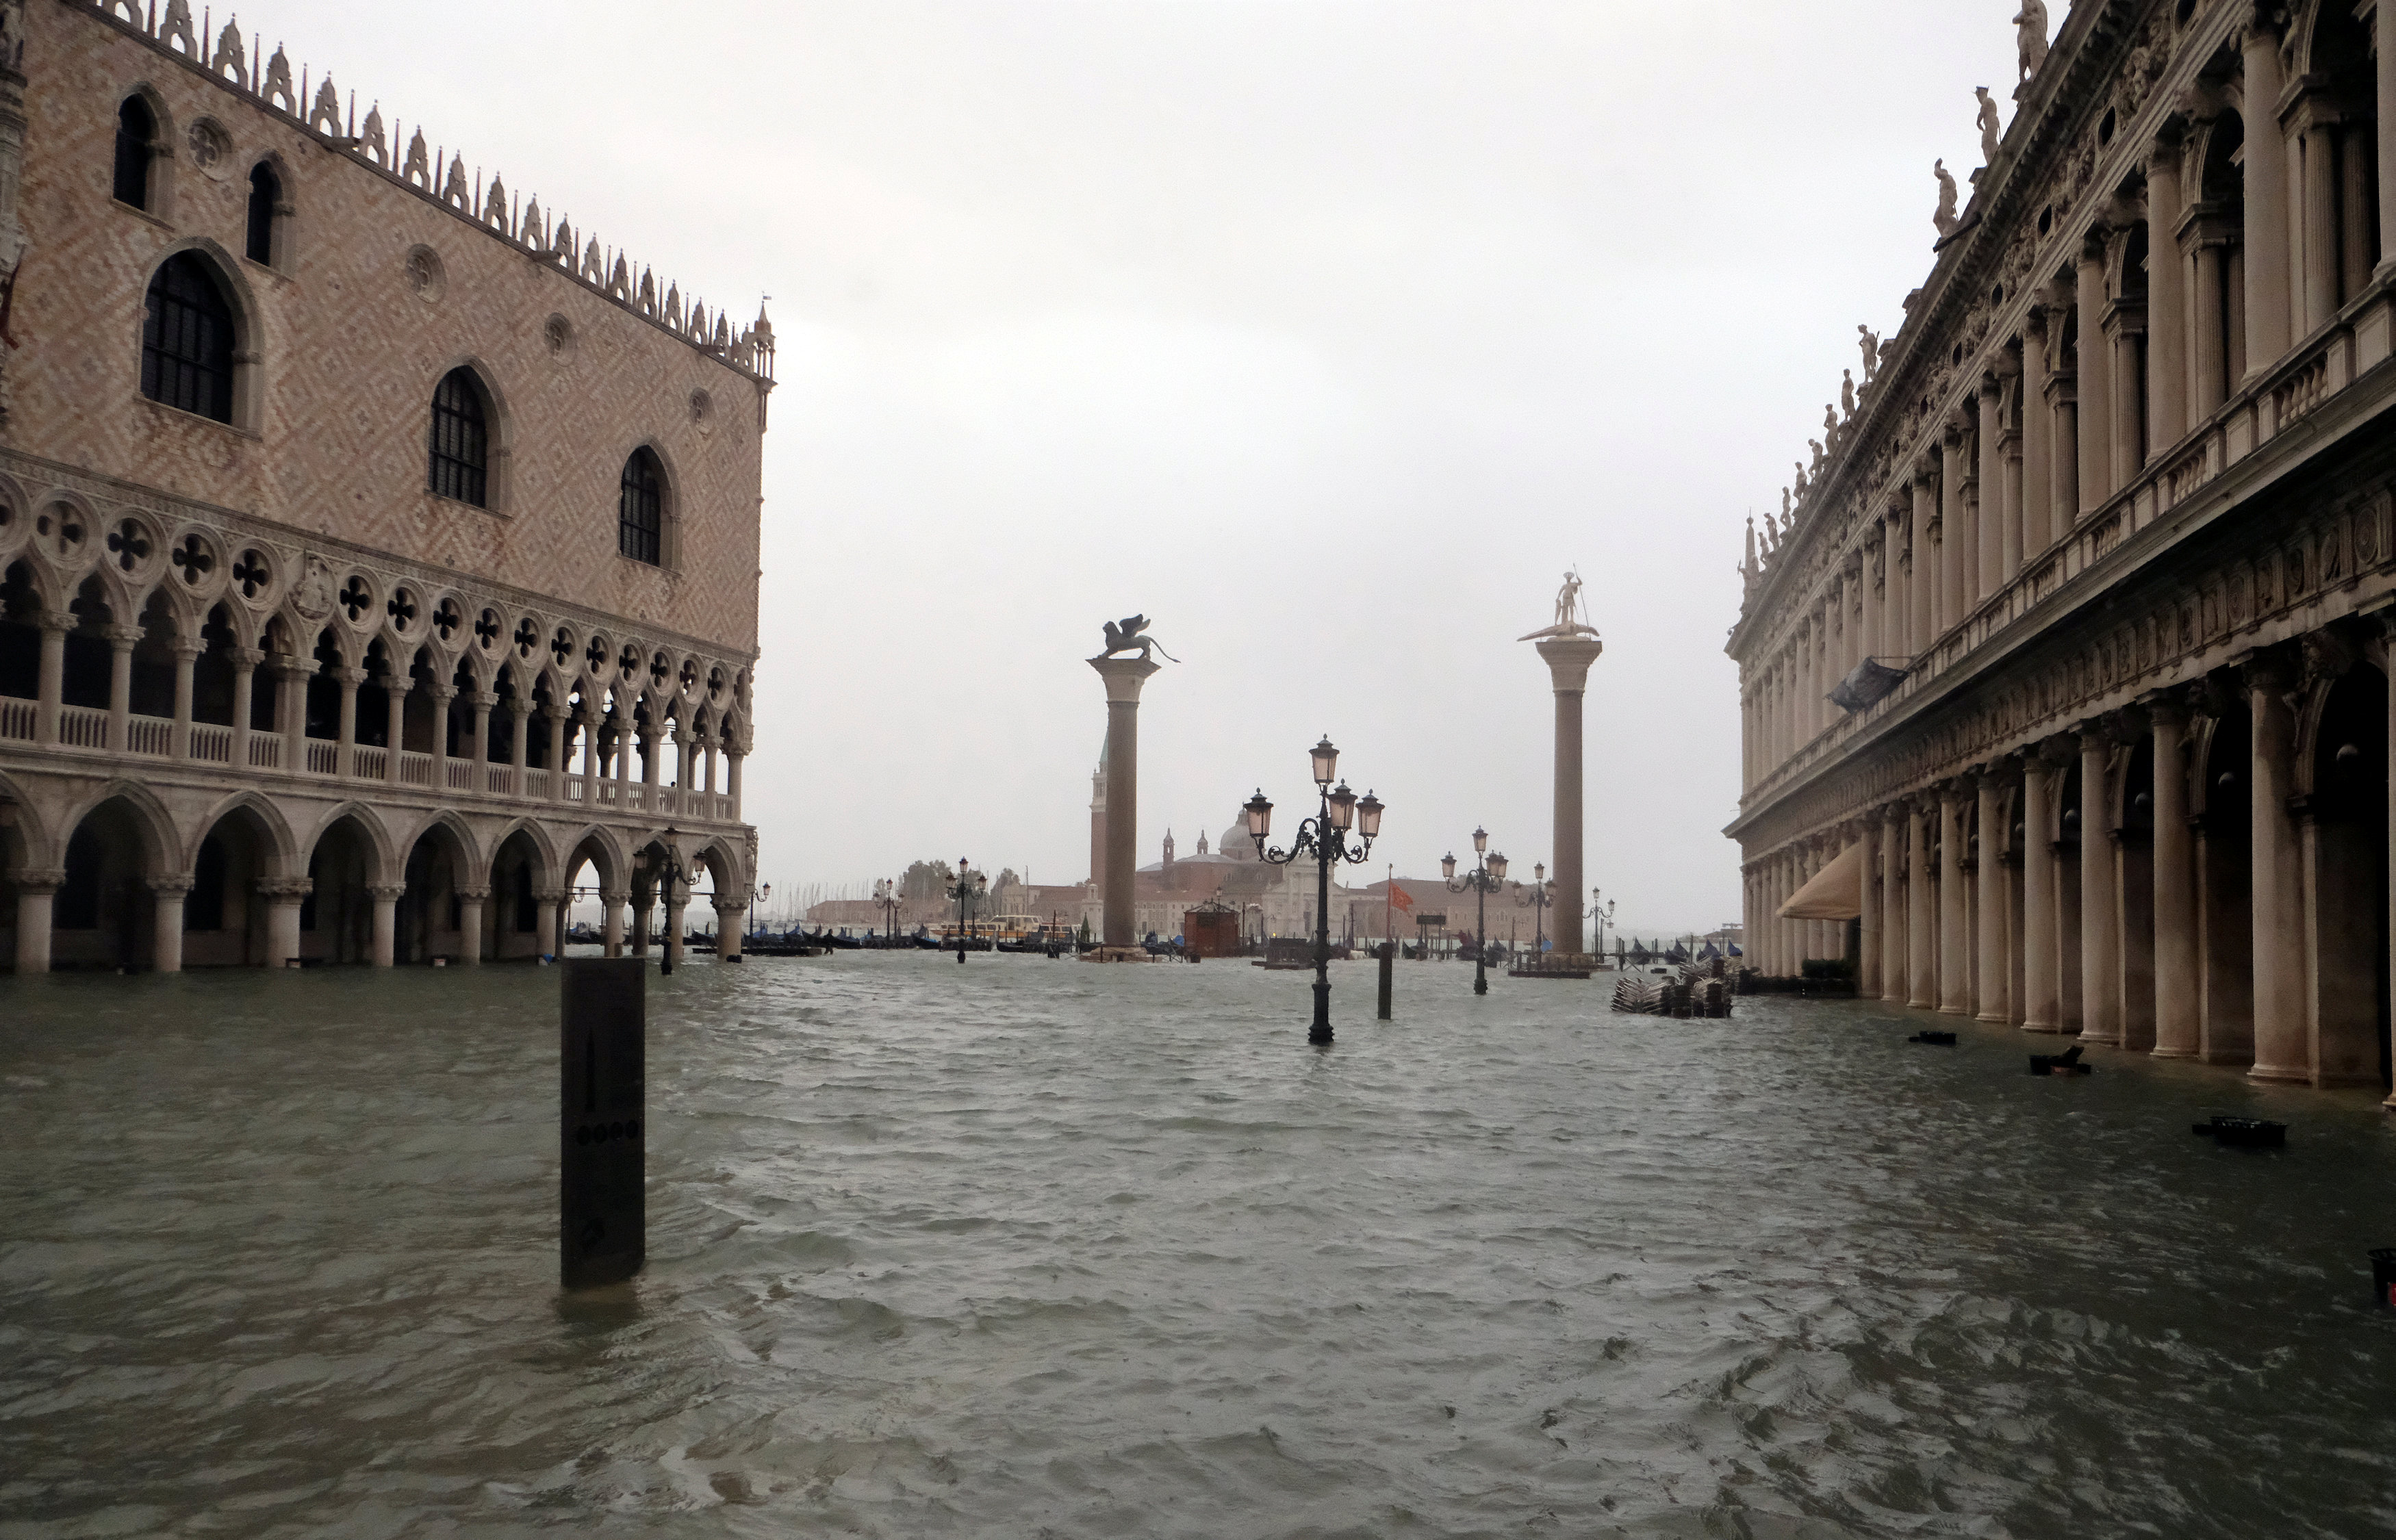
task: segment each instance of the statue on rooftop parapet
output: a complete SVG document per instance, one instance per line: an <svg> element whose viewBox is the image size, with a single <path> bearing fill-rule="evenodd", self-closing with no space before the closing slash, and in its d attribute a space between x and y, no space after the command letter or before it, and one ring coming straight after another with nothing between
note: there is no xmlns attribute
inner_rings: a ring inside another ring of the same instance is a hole
<svg viewBox="0 0 2396 1540"><path fill-rule="evenodd" d="M1987 86L1976 86L1975 91L1978 101L1977 123L1981 136L1984 166L1992 166L2000 144L2000 113Z"/></svg>
<svg viewBox="0 0 2396 1540"><path fill-rule="evenodd" d="M1103 630L1107 646L1099 657L1103 658L1138 649L1143 662L1149 661L1151 648L1163 654L1169 661L1179 662L1144 631L1150 620L1143 615L1135 615L1120 621L1104 623Z"/></svg>
<svg viewBox="0 0 2396 1540"><path fill-rule="evenodd" d="M1825 465L1827 457L1825 448L1821 441L1809 439L1808 444L1813 455L1812 470L1817 479Z"/></svg>
<svg viewBox="0 0 2396 1540"><path fill-rule="evenodd" d="M2047 9L2043 0L2021 0L2020 11L2012 20L2017 27L2019 56L2020 82L2026 85L2043 63L2049 52Z"/></svg>
<svg viewBox="0 0 2396 1540"><path fill-rule="evenodd" d="M1843 378L1841 395L1843 414L1851 418L1855 413L1857 403L1857 390L1852 371L1843 369Z"/></svg>
<svg viewBox="0 0 2396 1540"><path fill-rule="evenodd" d="M1879 363L1881 339L1865 325L1860 323L1857 327L1864 372L1864 381L1868 385L1875 378Z"/></svg>
<svg viewBox="0 0 2396 1540"><path fill-rule="evenodd" d="M1942 239L1953 233L1960 222L1957 211L1958 194L1957 185L1952 176L1945 167L1942 157L1934 163L1934 173L1939 184L1939 198L1934 222Z"/></svg>

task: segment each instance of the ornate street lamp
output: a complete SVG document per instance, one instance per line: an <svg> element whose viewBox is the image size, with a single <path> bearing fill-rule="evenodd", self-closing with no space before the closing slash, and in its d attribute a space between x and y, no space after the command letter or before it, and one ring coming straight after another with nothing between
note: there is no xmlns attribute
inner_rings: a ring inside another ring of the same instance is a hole
<svg viewBox="0 0 2396 1540"><path fill-rule="evenodd" d="M873 902L883 909L885 920L884 940L886 947L895 945L896 930L896 914L900 902L898 884L887 878L877 881L873 892Z"/></svg>
<svg viewBox="0 0 2396 1540"><path fill-rule="evenodd" d="M1486 896L1501 890L1508 863L1503 854L1488 854L1486 830L1477 827L1472 836L1476 860L1475 870L1460 880L1456 879L1457 859L1451 853L1442 862L1443 876L1451 893L1475 892L1476 896L1475 995L1487 994L1485 961L1488 945L1485 920Z"/></svg>
<svg viewBox="0 0 2396 1540"><path fill-rule="evenodd" d="M971 915L973 907L987 890L987 880L982 874L973 871L965 858L960 858L957 876L948 894L958 904L959 924L959 944L958 960L961 965L965 962L968 938L971 934Z"/></svg>
<svg viewBox="0 0 2396 1540"><path fill-rule="evenodd" d="M1513 884L1515 907L1532 907L1535 911L1535 961L1544 954L1543 909L1552 902L1552 884L1546 880L1544 863L1535 863L1535 883L1526 886L1518 883Z"/></svg>
<svg viewBox="0 0 2396 1540"><path fill-rule="evenodd" d="M1309 1033L1310 1043L1329 1044L1334 1037L1328 1010L1329 909L1329 870L1336 862L1362 863L1367 858L1385 807L1370 790L1360 801L1343 781L1334 790L1338 752L1326 736L1311 751L1311 770L1320 796L1319 815L1302 821L1295 842L1287 851L1267 848L1272 806L1260 789L1244 807L1247 831L1256 843L1259 858L1272 865L1289 865L1310 854L1318 865L1318 896L1315 908L1315 955L1314 1012ZM1352 827L1362 843L1351 848L1348 838Z"/></svg>
<svg viewBox="0 0 2396 1540"><path fill-rule="evenodd" d="M1604 949L1604 936L1615 911L1615 904L1610 901L1601 902L1602 889L1592 887L1592 916L1596 923L1595 953L1602 956Z"/></svg>

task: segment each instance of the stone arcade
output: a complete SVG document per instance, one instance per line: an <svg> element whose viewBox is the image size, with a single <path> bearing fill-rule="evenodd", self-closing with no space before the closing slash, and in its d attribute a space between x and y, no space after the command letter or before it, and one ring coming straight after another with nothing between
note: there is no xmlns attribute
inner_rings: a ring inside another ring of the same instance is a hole
<svg viewBox="0 0 2396 1540"><path fill-rule="evenodd" d="M207 49L184 0L150 9L74 0L4 0L0 22L0 242L11 350L0 363L0 950L22 975L66 963L126 966L481 959L555 952L562 903L585 865L605 899L610 951L645 949L666 856L712 879L726 951L737 949L754 846L739 810L757 624L760 451L774 347L765 318L743 329L556 219L413 137L404 153L381 116L247 46L229 20ZM665 925L679 936L687 888L676 886Z"/></svg>
<svg viewBox="0 0 2396 1540"><path fill-rule="evenodd" d="M1775 976L1846 949L1844 923L1780 917L1792 894L1844 856L1865 995L2315 1086L2389 1083L2389 671L2396 637L2396 365L2389 362L2396 316L2396 50L2389 0L2258 6L2240 0L2082 0L2044 57L2025 35L2019 107L1906 316L1866 386L1786 525L1770 521L1729 650L1741 667L1745 789L1738 818L1752 958Z"/></svg>

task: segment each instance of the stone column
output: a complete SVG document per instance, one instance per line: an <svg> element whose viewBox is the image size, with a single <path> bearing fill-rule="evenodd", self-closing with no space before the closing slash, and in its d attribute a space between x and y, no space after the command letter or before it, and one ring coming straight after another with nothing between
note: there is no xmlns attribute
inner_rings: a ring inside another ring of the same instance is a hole
<svg viewBox="0 0 2396 1540"><path fill-rule="evenodd" d="M2055 324L2047 308L2040 304L2030 311L2024 336L2022 392L2020 402L2023 445L2021 511L2023 556L2026 563L2043 553L2052 542L2051 513L2053 478L2050 464L2053 441L2054 415L2048 390L2047 331Z"/></svg>
<svg viewBox="0 0 2396 1540"><path fill-rule="evenodd" d="M269 665L277 682L277 706L281 713L280 734L283 738L283 769L291 775L306 771L306 682L318 671L313 664L296 657L286 657L273 659Z"/></svg>
<svg viewBox="0 0 2396 1540"><path fill-rule="evenodd" d="M1968 782L1958 781L1939 790L1940 840L1938 1007L1943 1014L1970 1014L1970 946L1965 909L1965 880L1962 863L1967 841L1963 815L1971 790Z"/></svg>
<svg viewBox="0 0 2396 1540"><path fill-rule="evenodd" d="M65 883L64 869L26 869L17 873L13 880L18 898L15 971L20 979L50 971L53 902L57 890Z"/></svg>
<svg viewBox="0 0 2396 1540"><path fill-rule="evenodd" d="M1869 816L1857 830L1855 843L1860 845L1858 882L1860 896L1859 947L1857 983L1857 998L1877 998L1883 968L1882 945L1881 896L1877 881L1879 831Z"/></svg>
<svg viewBox="0 0 2396 1540"><path fill-rule="evenodd" d="M718 954L720 959L730 960L741 956L747 902L738 897L728 900L719 897L713 905L718 920Z"/></svg>
<svg viewBox="0 0 2396 1540"><path fill-rule="evenodd" d="M70 612L43 612L37 619L41 631L37 693L36 742L42 746L55 746L59 740L63 683L64 639L77 625L76 617ZM47 955L47 927L43 943L45 960Z"/></svg>
<svg viewBox="0 0 2396 1540"><path fill-rule="evenodd" d="M583 765L584 804L590 816L595 817L599 804L598 785L605 758L602 736L604 718L591 707L585 704L578 716L583 745Z"/></svg>
<svg viewBox="0 0 2396 1540"><path fill-rule="evenodd" d="M1879 845L1884 933L1879 998L1902 1004L1907 998L1908 930L1901 849L1902 807L1893 804L1881 810Z"/></svg>
<svg viewBox="0 0 2396 1540"><path fill-rule="evenodd" d="M513 778L510 794L519 798L526 795L527 786L526 773L528 766L529 724L533 710L532 703L526 695L520 693L509 698L509 708L512 718L512 770Z"/></svg>
<svg viewBox="0 0 2396 1540"><path fill-rule="evenodd" d="M2376 275L2384 277L2396 272L2396 8L2382 3L2375 7L2375 27L2376 162L2381 258Z"/></svg>
<svg viewBox="0 0 2396 1540"><path fill-rule="evenodd" d="M2186 413L2187 355L2186 270L2176 233L2185 209L2180 192L2181 144L2177 129L2156 142L2150 154L2146 217L2150 257L2148 406L2150 429L2147 458L2150 462L2171 450L2190 431Z"/></svg>
<svg viewBox="0 0 2396 1540"><path fill-rule="evenodd" d="M355 760L357 689L368 677L365 670L345 667L335 670L339 688L335 775L341 777L354 777L356 771Z"/></svg>
<svg viewBox="0 0 2396 1540"><path fill-rule="evenodd" d="M646 958L648 952L652 928L651 912L654 900L654 889L636 888L632 893L629 917L631 922L631 955Z"/></svg>
<svg viewBox="0 0 2396 1540"><path fill-rule="evenodd" d="M2057 902L2058 865L2055 849L2057 814L2055 803L2061 757L2069 750L2050 740L2025 760L2024 815L2024 1030L2054 1033L2061 1030Z"/></svg>
<svg viewBox="0 0 2396 1540"><path fill-rule="evenodd" d="M432 760L429 770L430 793L440 800L447 797L448 744L452 704L458 693L453 684L436 683L427 687L432 706Z"/></svg>
<svg viewBox="0 0 2396 1540"><path fill-rule="evenodd" d="M194 707L194 670L196 659L203 650L196 644L179 640L172 650L175 661L174 720L170 742L170 756L177 762L188 762Z"/></svg>
<svg viewBox="0 0 2396 1540"><path fill-rule="evenodd" d="M484 942L484 908L491 894L488 886L460 887L455 890L460 908L460 950L456 961L461 964L477 964L482 960Z"/></svg>
<svg viewBox="0 0 2396 1540"><path fill-rule="evenodd" d="M537 926L537 950L539 955L552 957L560 956L561 909L566 896L562 890L544 890L535 893Z"/></svg>
<svg viewBox="0 0 2396 1540"><path fill-rule="evenodd" d="M2076 373L2078 406L2078 514L2084 516L2102 505L2111 495L2112 400L2109 365L2110 342L2104 324L2107 297L2105 236L2101 230L2092 230L2082 245L2075 271L2075 298L2078 313Z"/></svg>
<svg viewBox="0 0 2396 1540"><path fill-rule="evenodd" d="M488 790L486 765L489 762L488 731L491 711L499 698L491 692L478 688L468 697L472 710L472 750L463 756L476 767L470 774L467 790L473 795L486 794Z"/></svg>
<svg viewBox="0 0 2396 1540"><path fill-rule="evenodd" d="M403 784L403 764L406 700L412 683L408 676L393 672L386 675L387 712L386 736L388 744L384 775L386 784L396 787Z"/></svg>
<svg viewBox="0 0 2396 1540"><path fill-rule="evenodd" d="M2188 781L2183 748L2190 713L2185 706L2165 695L2145 701L2153 731L2153 897L2156 1026L2155 1057L2193 1059L2199 1052L2198 969L2196 888Z"/></svg>
<svg viewBox="0 0 2396 1540"><path fill-rule="evenodd" d="M1109 949L1134 947L1138 942L1135 909L1135 875L1138 863L1137 830L1138 801L1138 711L1142 685L1161 666L1138 657L1101 657L1089 660L1104 682L1108 709L1108 726L1105 745L1108 814L1106 825L1107 867L1102 878L1102 945ZM1560 893L1564 888L1564 873L1559 865L1557 879Z"/></svg>
<svg viewBox="0 0 2396 1540"><path fill-rule="evenodd" d="M2079 466L2082 436L2078 407L2079 383L2077 374L2060 366L2076 364L2076 358L2065 356L2060 340L2066 323L2061 312L2072 304L2069 285L2057 285L2064 296L2050 312L2049 329L2057 335L2054 349L2049 354L2044 409L2049 417L2047 520L2046 537L2050 545L2059 541L2074 528L2081 502Z"/></svg>
<svg viewBox="0 0 2396 1540"><path fill-rule="evenodd" d="M563 710L553 707L548 713L549 742L546 755L549 800L561 803L568 801L566 751L566 716Z"/></svg>
<svg viewBox="0 0 2396 1540"><path fill-rule="evenodd" d="M687 929L686 909L691 895L686 883L673 883L668 884L664 898L665 935L663 958L666 962L679 966L684 960L686 949L685 936Z"/></svg>
<svg viewBox="0 0 2396 1540"><path fill-rule="evenodd" d="M601 891L600 897L603 912L603 935L604 955L610 958L619 958L625 955L626 909L631 895L624 891Z"/></svg>
<svg viewBox="0 0 2396 1540"><path fill-rule="evenodd" d="M2092 721L2078 731L2082 775L2081 826L2081 900L2080 904L2082 1042L2117 1047L2123 1041L2122 1002L2120 996L2120 907L2112 844L2115 839L2109 786L2113 740L2107 724Z"/></svg>
<svg viewBox="0 0 2396 1540"><path fill-rule="evenodd" d="M731 805L725 820L737 822L741 818L742 769L747 750L746 744L737 743L727 748L725 759L725 796L729 798Z"/></svg>
<svg viewBox="0 0 2396 1540"><path fill-rule="evenodd" d="M195 883L191 876L179 874L147 879L147 884L153 895L153 971L164 973L181 972L185 903Z"/></svg>
<svg viewBox="0 0 2396 1540"><path fill-rule="evenodd" d="M2340 259L2337 232L2338 184L2336 146L2338 116L2336 107L2322 92L2308 95L2296 113L2302 146L2301 226L2303 238L2302 332L2307 335L2328 324L2338 309Z"/></svg>
<svg viewBox="0 0 2396 1540"><path fill-rule="evenodd" d="M658 808L661 769L659 746L664 735L660 730L654 728L639 734L644 795L641 805L653 817Z"/></svg>
<svg viewBox="0 0 2396 1540"><path fill-rule="evenodd" d="M1559 956L1582 954L1585 941L1583 854L1583 702L1588 671L1602 652L1602 642L1595 636L1548 636L1535 645L1550 670L1554 707L1551 858L1557 903L1550 913L1553 949Z"/></svg>
<svg viewBox="0 0 2396 1540"><path fill-rule="evenodd" d="M233 671L233 705L229 754L232 769L246 774L250 765L255 670L264 658L264 654L257 648L236 645L227 651Z"/></svg>
<svg viewBox="0 0 2396 1540"><path fill-rule="evenodd" d="M405 892L403 883L370 884L366 890L372 903L370 964L379 967L394 966L395 940L395 904Z"/></svg>
<svg viewBox="0 0 2396 1540"><path fill-rule="evenodd" d="M1975 545L1963 497L1963 431L1959 422L1949 422L1940 438L1938 520L1940 528L1940 631L1954 628L1972 607L1973 596L1969 574Z"/></svg>
<svg viewBox="0 0 2396 1540"><path fill-rule="evenodd" d="M2108 375L2111 396L2109 415L2111 439L2109 486L2116 492L2133 484L2144 460L2144 446L2140 444L2141 421L2140 409L2141 379L2137 348L2145 325L2144 310L2134 299L2111 302L2113 327L2109 339Z"/></svg>
<svg viewBox="0 0 2396 1540"><path fill-rule="evenodd" d="M1978 976L1977 1020L2004 1024L2010 1020L2009 969L2006 964L2006 923L2009 912L2003 866L2000 856L2003 814L2002 783L1993 772L1984 772L1977 777L1977 813L1979 834L1976 870Z"/></svg>
<svg viewBox="0 0 2396 1540"><path fill-rule="evenodd" d="M1912 483L1912 611L1911 634L1917 657L1928 654L1936 638L1943 629L1937 606L1938 548L1933 526L1937 516L1936 502L1936 471L1926 463L1917 469Z"/></svg>
<svg viewBox="0 0 2396 1540"><path fill-rule="evenodd" d="M1995 498L1999 525L1999 571L1990 590L2012 583L2020 574L2024 555L2022 492L2021 433L2017 424L2021 400L2020 369L2005 357L1996 375L1997 395L1992 405L1994 450L1984 457L1994 468L1994 490L1983 496Z"/></svg>
<svg viewBox="0 0 2396 1540"><path fill-rule="evenodd" d="M2003 434L2001 410L2002 384L1992 373L1982 378L1977 393L1979 520L1978 575L1976 600L1985 600L1995 592L2006 577L2006 538L2003 488L2005 480L2001 456ZM2018 570L2018 540L2016 537L2013 570Z"/></svg>
<svg viewBox="0 0 2396 1540"><path fill-rule="evenodd" d="M1910 946L1908 972L1910 996L1907 1004L1917 1008L1935 1009L1937 1004L1937 983L1934 970L1933 945L1937 917L1932 903L1928 851L1930 821L1922 798L1918 798L1908 807L1908 829L1910 843L1909 877L1910 882L1908 928Z"/></svg>
<svg viewBox="0 0 2396 1540"><path fill-rule="evenodd" d="M268 910L266 965L271 969L280 969L300 955L300 908L313 890L313 881L307 877L260 879L256 889L267 901Z"/></svg>
<svg viewBox="0 0 2396 1540"><path fill-rule="evenodd" d="M2269 20L2270 6L2258 5L2243 39L2244 124L2243 259L2245 277L2246 378L2249 381L2276 365L2289 350L2291 336L2290 234L2285 140L2277 115L2283 86L2279 60L2280 40L2276 25ZM2261 1024L2258 1017L2258 1074Z"/></svg>
<svg viewBox="0 0 2396 1540"><path fill-rule="evenodd" d="M2302 941L2305 903L2299 843L2288 809L2294 788L2295 722L2285 695L2294 684L2293 671L2277 659L2257 658L2245 666L2253 736L2251 777L2254 1063L2249 1074L2261 1081L2310 1081Z"/></svg>
<svg viewBox="0 0 2396 1540"><path fill-rule="evenodd" d="M129 700L132 652L143 634L138 627L113 625L106 629L105 635L112 647L108 747L113 752L122 755L129 750Z"/></svg>
<svg viewBox="0 0 2396 1540"><path fill-rule="evenodd" d="M692 797L692 761L696 737L686 731L678 730L672 737L676 747L677 773L674 788L677 811L686 814L698 810Z"/></svg>

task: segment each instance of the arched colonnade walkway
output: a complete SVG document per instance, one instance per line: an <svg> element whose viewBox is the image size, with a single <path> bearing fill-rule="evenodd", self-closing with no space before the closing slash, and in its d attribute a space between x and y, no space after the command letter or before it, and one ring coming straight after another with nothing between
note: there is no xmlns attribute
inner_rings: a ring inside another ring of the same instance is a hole
<svg viewBox="0 0 2396 1540"><path fill-rule="evenodd" d="M383 965L515 960L557 954L566 908L578 885L595 888L604 910L608 955L644 954L659 918L669 937L683 935L693 896L712 904L722 955L737 955L750 893L745 833L579 823L434 806L420 809L349 801L168 788L100 777L16 777L0 771L0 954L20 976L66 967L286 966L292 962ZM673 865L686 875L667 892L659 877Z"/></svg>

